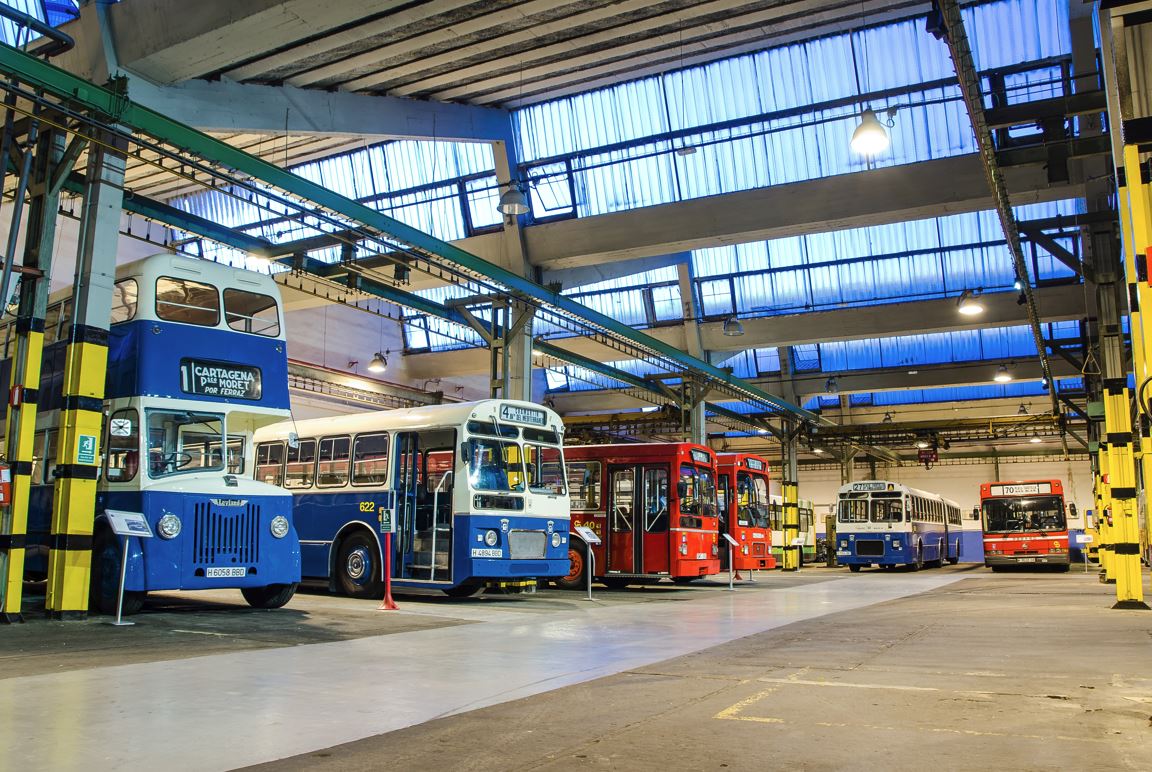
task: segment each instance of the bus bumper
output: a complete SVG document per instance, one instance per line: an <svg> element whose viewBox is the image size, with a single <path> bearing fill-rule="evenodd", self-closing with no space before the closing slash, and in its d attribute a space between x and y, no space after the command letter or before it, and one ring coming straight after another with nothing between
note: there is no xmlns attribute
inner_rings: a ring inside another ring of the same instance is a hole
<svg viewBox="0 0 1152 772"><path fill-rule="evenodd" d="M523 516L457 515L455 521L457 535L453 547L453 581L457 584L475 579L552 578L565 576L570 572L569 549L569 519L560 517L550 519Z"/></svg>
<svg viewBox="0 0 1152 772"><path fill-rule="evenodd" d="M874 565L902 565L916 562L914 552L905 538L892 539L888 533L889 538L873 537L837 538L837 564L846 566L855 565L867 566Z"/></svg>
<svg viewBox="0 0 1152 772"><path fill-rule="evenodd" d="M985 551L985 566L990 567L1033 565L1070 565L1070 556L1068 552L1020 555L995 555Z"/></svg>

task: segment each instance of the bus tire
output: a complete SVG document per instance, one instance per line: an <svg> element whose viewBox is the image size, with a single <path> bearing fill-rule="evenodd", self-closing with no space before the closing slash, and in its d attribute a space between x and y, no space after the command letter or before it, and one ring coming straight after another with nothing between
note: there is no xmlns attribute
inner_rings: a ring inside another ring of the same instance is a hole
<svg viewBox="0 0 1152 772"><path fill-rule="evenodd" d="M90 581L90 609L101 613L113 615L117 613L117 606L121 565L121 543L108 527L101 527L96 536L93 547L92 571ZM146 593L142 591L125 591L123 599L122 615L132 615L138 613L142 608Z"/></svg>
<svg viewBox="0 0 1152 772"><path fill-rule="evenodd" d="M919 543L917 548L916 557L916 561L911 565L912 571L919 571L923 569L925 563L923 555L923 544Z"/></svg>
<svg viewBox="0 0 1152 772"><path fill-rule="evenodd" d="M586 572L588 569L587 546L582 540L570 538L568 555L570 563L570 569L568 574L555 580L556 586L561 589L570 590L578 590L587 587L587 576Z"/></svg>
<svg viewBox="0 0 1152 772"><path fill-rule="evenodd" d="M960 552L961 548L961 543L958 539L955 544L956 549L955 552L955 557L948 556L947 561L950 565L956 565L959 561Z"/></svg>
<svg viewBox="0 0 1152 772"><path fill-rule="evenodd" d="M334 568L337 578L337 583L345 595L356 598L381 598L384 592L384 584L380 567L381 561L379 550L374 537L362 530L356 530L340 540Z"/></svg>
<svg viewBox="0 0 1152 772"><path fill-rule="evenodd" d="M484 589L484 585L479 583L468 583L442 589L442 592L450 598L465 598L474 596L478 594Z"/></svg>
<svg viewBox="0 0 1152 772"><path fill-rule="evenodd" d="M297 582L288 584L275 584L259 587L249 587L241 588L241 592L246 602L254 608L263 609L278 609L287 604L292 598L297 588Z"/></svg>
<svg viewBox="0 0 1152 772"><path fill-rule="evenodd" d="M848 567L852 573L857 573L861 571L862 566L858 564L850 564Z"/></svg>

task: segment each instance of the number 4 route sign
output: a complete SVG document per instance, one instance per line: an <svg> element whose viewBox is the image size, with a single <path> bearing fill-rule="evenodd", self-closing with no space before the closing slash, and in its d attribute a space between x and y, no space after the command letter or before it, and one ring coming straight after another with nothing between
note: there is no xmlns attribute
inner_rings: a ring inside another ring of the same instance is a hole
<svg viewBox="0 0 1152 772"><path fill-rule="evenodd" d="M78 439L77 454L77 463L82 464L96 464L96 445L97 437L93 435L79 435Z"/></svg>

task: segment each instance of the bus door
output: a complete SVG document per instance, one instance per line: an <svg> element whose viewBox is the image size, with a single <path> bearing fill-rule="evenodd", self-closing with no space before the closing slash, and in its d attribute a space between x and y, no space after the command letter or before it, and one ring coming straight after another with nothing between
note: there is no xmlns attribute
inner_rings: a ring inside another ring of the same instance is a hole
<svg viewBox="0 0 1152 772"><path fill-rule="evenodd" d="M397 486L397 533L400 544L399 552L403 568L400 577L442 581L451 581L452 504L455 431L450 430L434 430L422 432L406 432L398 434Z"/></svg>
<svg viewBox="0 0 1152 772"><path fill-rule="evenodd" d="M608 537L607 564L605 571L633 574L641 572L636 557L639 546L642 542L635 539L635 522L636 467L608 466L609 479L607 509L608 519Z"/></svg>
<svg viewBox="0 0 1152 772"><path fill-rule="evenodd" d="M638 549L635 558L636 564L642 566L642 572L648 574L670 572L670 554L672 547L670 540L670 522L668 489L669 481L669 472L666 466L645 466L643 470L643 538L637 544Z"/></svg>

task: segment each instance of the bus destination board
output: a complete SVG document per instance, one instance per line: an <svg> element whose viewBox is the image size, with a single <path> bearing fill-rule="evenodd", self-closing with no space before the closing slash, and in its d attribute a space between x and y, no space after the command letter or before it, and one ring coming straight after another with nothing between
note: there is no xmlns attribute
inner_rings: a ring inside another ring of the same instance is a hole
<svg viewBox="0 0 1152 772"><path fill-rule="evenodd" d="M1051 483L1043 483L990 485L990 494L993 496L1022 496L1044 494L1051 494Z"/></svg>
<svg viewBox="0 0 1152 772"><path fill-rule="evenodd" d="M182 390L186 393L201 396L255 400L261 399L262 393L261 371L259 367L192 359L182 359L180 366Z"/></svg>

